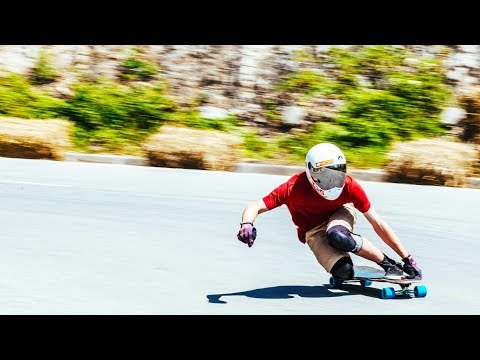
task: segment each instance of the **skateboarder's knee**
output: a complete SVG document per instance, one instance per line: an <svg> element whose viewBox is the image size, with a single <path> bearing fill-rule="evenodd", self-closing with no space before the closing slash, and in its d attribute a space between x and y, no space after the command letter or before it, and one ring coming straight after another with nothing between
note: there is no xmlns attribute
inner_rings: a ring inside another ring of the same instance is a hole
<svg viewBox="0 0 480 360"><path fill-rule="evenodd" d="M353 279L354 272L353 267L353 263L350 257L348 255L347 257L343 257L335 263L330 272L333 276L342 279L346 280Z"/></svg>
<svg viewBox="0 0 480 360"><path fill-rule="evenodd" d="M348 252L357 253L361 248L362 244L357 242L353 237L350 231L346 227L339 225L333 227L327 231L327 235L328 243L334 248L339 250Z"/></svg>

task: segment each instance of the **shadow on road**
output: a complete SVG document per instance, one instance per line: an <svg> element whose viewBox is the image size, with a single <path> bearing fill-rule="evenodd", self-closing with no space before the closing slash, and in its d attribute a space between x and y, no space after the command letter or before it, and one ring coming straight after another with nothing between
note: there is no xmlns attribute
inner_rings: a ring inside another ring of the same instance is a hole
<svg viewBox="0 0 480 360"><path fill-rule="evenodd" d="M302 297L306 297L310 298L315 297L332 297L348 295L348 293L332 291L324 285L320 286L278 286L258 289L232 293L216 294L206 295L210 303L220 303L224 304L228 302L220 299L221 297L232 296L244 296L252 298L265 299L283 299L294 298L293 294Z"/></svg>
<svg viewBox="0 0 480 360"><path fill-rule="evenodd" d="M209 303L227 304L227 301L221 299L222 297L231 296L243 296L260 299L285 299L294 298L296 294L301 297L310 298L335 297L349 295L361 295L381 299L381 289L373 287L363 287L358 285L348 284L343 284L340 289L331 289L329 285L311 286L278 286L245 291L241 292L218 294L213 294L207 295ZM408 296L398 296L393 299L387 301L408 299Z"/></svg>

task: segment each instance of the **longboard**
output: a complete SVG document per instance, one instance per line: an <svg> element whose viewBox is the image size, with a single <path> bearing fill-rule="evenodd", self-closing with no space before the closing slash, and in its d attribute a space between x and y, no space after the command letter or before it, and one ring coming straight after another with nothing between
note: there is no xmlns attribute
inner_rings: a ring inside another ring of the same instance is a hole
<svg viewBox="0 0 480 360"><path fill-rule="evenodd" d="M359 283L363 287L370 286L374 281L379 282L386 282L399 285L401 289L397 290L393 287L384 287L381 292L382 299L389 299L394 298L398 295L407 295L411 297L425 297L427 294L427 288L422 285L417 285L412 289L409 287L413 284L421 282L421 280L408 279L401 275L395 276L385 276L385 272L381 269L368 266L354 266L354 276L352 280L345 280L334 277L330 277L330 286L333 288L340 288L343 284L354 283Z"/></svg>

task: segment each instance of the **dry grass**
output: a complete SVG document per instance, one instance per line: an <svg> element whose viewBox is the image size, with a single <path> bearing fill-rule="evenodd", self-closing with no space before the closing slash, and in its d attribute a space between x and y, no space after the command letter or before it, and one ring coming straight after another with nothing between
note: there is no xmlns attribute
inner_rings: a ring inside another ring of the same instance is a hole
<svg viewBox="0 0 480 360"><path fill-rule="evenodd" d="M215 131L191 129L189 128L169 126L163 126L159 132L148 139L142 146L143 151L145 152L149 160L150 165L162 167L182 168L229 171L233 169L240 158L238 148L240 141L236 136Z"/></svg>
<svg viewBox="0 0 480 360"><path fill-rule="evenodd" d="M72 125L69 121L53 119L51 120L38 120L10 118L0 118L0 156L4 157L21 158L63 160L66 152L70 147L70 133Z"/></svg>
<svg viewBox="0 0 480 360"><path fill-rule="evenodd" d="M388 155L389 161L385 169L388 180L393 182L443 186L462 187L466 185L466 178L473 175L474 169L479 160L479 153L475 146L471 144L462 143L441 139L432 139L428 140L419 140L406 143L400 143L393 147Z"/></svg>

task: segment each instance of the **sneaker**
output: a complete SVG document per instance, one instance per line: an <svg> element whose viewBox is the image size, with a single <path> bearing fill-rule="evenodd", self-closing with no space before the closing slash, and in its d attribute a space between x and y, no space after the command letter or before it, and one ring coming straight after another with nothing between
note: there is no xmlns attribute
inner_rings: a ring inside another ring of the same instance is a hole
<svg viewBox="0 0 480 360"><path fill-rule="evenodd" d="M404 273L402 269L397 265L390 264L387 266L382 266L383 269L384 267L385 273L385 277L387 277L393 279L399 279L403 277L404 277Z"/></svg>
<svg viewBox="0 0 480 360"><path fill-rule="evenodd" d="M401 263L398 263L384 254L385 257L383 261L378 264L380 266L384 269L385 273L385 277L396 279L402 278L404 276L403 267Z"/></svg>

